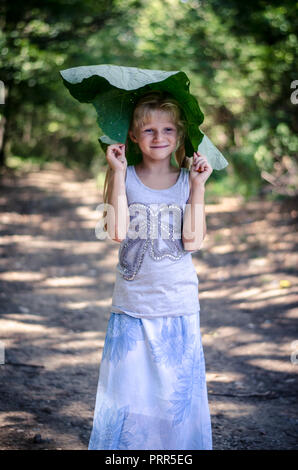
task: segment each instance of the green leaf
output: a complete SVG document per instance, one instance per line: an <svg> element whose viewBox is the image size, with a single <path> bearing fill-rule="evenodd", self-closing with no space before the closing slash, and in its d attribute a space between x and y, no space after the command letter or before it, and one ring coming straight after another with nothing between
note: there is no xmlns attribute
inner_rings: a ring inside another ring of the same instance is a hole
<svg viewBox="0 0 298 470"><path fill-rule="evenodd" d="M206 135L205 134L198 148L198 151L203 154L202 155L206 156L209 163L213 169L220 170L224 169L228 164L228 162L224 157L221 152L217 149Z"/></svg>
<svg viewBox="0 0 298 470"><path fill-rule="evenodd" d="M127 67L112 65L93 65L76 67L60 71L64 84L74 98L81 102L92 103L97 112L97 123L105 135L98 138L104 149L109 142L118 143L126 143L126 157L129 165L138 163L143 158L137 146L128 139L128 132L134 109L137 101L144 93L155 90L168 92L178 101L184 115L187 127L187 133L185 141L186 155L192 155L202 141L204 134L200 131L199 126L204 120L204 116L195 97L189 93L189 79L183 71L165 71L145 69L139 69L135 67Z"/></svg>

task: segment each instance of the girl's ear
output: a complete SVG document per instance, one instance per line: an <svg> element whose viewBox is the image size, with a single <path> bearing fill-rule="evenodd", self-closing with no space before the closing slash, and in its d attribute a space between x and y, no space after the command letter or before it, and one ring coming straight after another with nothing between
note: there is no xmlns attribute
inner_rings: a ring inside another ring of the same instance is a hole
<svg viewBox="0 0 298 470"><path fill-rule="evenodd" d="M137 139L132 130L129 130L129 135L131 140L135 143L137 143Z"/></svg>

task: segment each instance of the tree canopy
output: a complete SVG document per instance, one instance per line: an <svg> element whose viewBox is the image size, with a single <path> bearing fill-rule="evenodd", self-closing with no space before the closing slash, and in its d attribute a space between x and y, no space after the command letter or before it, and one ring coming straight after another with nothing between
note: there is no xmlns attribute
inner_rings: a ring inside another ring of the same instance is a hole
<svg viewBox="0 0 298 470"><path fill-rule="evenodd" d="M95 110L88 104L80 104L71 98L63 86L59 70L82 65L111 64L163 70L183 70L191 81L190 91L198 100L205 117L202 129L213 141L230 163L226 171L216 173L211 177L219 179L232 177L244 184L247 192L259 191L270 182L286 194L295 194L297 167L297 104L294 99L296 74L297 28L297 3L289 0L266 2L259 0L244 3L233 0L222 2L218 0L152 0L148 2L141 0L71 0L19 1L10 2L6 1L0 5L0 51L2 62L0 77L5 89L5 103L0 106L0 153L2 166L13 154L22 158L35 158L42 161L58 159L68 165L79 165L89 168L95 158L104 164L104 156L97 141L99 134Z"/></svg>

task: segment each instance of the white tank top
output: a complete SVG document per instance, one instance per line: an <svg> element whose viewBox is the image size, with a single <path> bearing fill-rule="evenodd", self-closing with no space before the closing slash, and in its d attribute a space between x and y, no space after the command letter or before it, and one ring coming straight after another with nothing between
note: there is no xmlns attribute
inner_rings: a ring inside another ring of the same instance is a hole
<svg viewBox="0 0 298 470"><path fill-rule="evenodd" d="M189 315L197 313L200 309L198 285L199 281L191 256L194 251L188 251L184 250L182 239L183 216L189 195L189 169L181 168L180 174L175 184L169 188L161 190L152 189L143 184L137 174L134 165L129 165L126 172L126 190L130 219L130 223L126 238L120 243L116 271L116 278L112 300L112 312L123 313L139 318L149 318L153 317Z"/></svg>

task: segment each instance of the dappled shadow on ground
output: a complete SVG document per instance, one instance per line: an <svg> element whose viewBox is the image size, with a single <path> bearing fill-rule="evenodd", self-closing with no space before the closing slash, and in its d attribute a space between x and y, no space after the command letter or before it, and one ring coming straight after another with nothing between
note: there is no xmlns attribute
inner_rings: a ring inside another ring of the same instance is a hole
<svg viewBox="0 0 298 470"><path fill-rule="evenodd" d="M0 445L1 449L86 449L91 430L99 367L111 302L119 244L109 240L98 240L94 234L99 215L96 208L102 200L93 178L80 178L73 172L55 164L40 171L3 179L0 197L1 228L0 295L0 339L5 347L5 364L0 365L0 386L2 415ZM214 449L297 449L296 439L298 418L295 408L298 364L291 362L295 355L297 307L297 260L296 247L297 215L295 205L257 200L245 204L238 198L225 198L217 204L206 204L208 233L202 249L192 256L199 278L199 296L201 308L201 327L207 374L207 383L212 421Z"/></svg>

